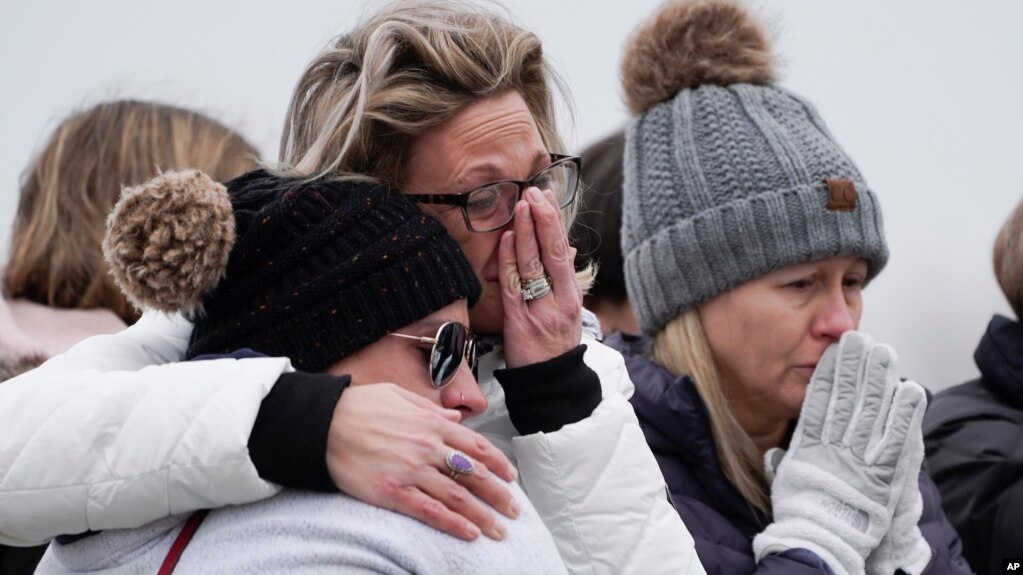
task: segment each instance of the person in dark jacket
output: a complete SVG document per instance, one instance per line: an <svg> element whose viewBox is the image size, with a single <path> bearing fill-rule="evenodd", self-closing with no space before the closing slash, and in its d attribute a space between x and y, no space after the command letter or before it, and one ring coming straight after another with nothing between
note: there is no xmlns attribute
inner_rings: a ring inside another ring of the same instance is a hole
<svg viewBox="0 0 1023 575"><path fill-rule="evenodd" d="M628 298L623 269L620 236L622 209L623 158L625 143L624 129L589 145L580 155L585 158L581 174L584 185L580 191L578 215L572 225L570 236L577 250L576 267L583 270L592 260L598 267L593 285L584 296L584 306L598 317L603 333L618 331L637 333L638 326Z"/></svg>
<svg viewBox="0 0 1023 575"><path fill-rule="evenodd" d="M944 510L963 538L963 555L977 573L1003 573L1002 558L1023 557L1023 434L1023 325L1006 317L995 314L973 355L982 377L937 394L924 421L926 454L931 473L941 492ZM1023 206L1021 202L999 231L994 248L994 266L996 278L1017 318L1023 317Z"/></svg>
<svg viewBox="0 0 1023 575"><path fill-rule="evenodd" d="M956 532L942 512L938 492L921 467L923 455L922 417L927 402L922 386L899 378L894 351L859 332L863 289L882 269L889 257L878 199L847 154L840 148L811 104L775 84L763 28L732 2L686 1L666 4L632 36L623 60L622 77L629 108L636 117L627 130L622 239L628 292L643 335L613 334L606 343L622 352L636 389L632 402L680 514L695 539L698 554L708 573L735 575L822 573L919 574L969 573Z"/></svg>

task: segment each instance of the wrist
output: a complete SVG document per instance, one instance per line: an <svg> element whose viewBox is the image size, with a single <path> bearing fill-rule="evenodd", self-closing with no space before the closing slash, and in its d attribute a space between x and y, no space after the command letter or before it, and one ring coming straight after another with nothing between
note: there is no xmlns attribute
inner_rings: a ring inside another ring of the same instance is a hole
<svg viewBox="0 0 1023 575"><path fill-rule="evenodd" d="M336 404L350 381L348 376L337 377L301 372L294 372L282 375L261 404L248 444L250 455L260 477L289 488L319 491L336 491L326 460L328 434Z"/></svg>
<svg viewBox="0 0 1023 575"><path fill-rule="evenodd" d="M586 346L581 344L567 352L544 362L522 367L496 370L494 374L504 389L506 403L512 423L521 434L556 431L567 425L589 417L601 400L601 388L599 376L585 364L584 357Z"/></svg>

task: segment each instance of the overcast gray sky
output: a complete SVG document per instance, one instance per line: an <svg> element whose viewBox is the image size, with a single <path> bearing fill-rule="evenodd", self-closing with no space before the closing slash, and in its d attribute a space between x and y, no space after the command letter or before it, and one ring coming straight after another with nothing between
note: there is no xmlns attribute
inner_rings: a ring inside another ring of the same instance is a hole
<svg viewBox="0 0 1023 575"><path fill-rule="evenodd" d="M992 312L1010 313L991 274L991 245L998 227L1023 194L1023 165L1017 140L1023 132L1023 34L1019 34L1023 3L1007 0L865 0L757 0L750 4L773 25L783 85L812 100L882 201L892 256L885 272L867 289L863 329L898 350L902 374L936 390L977 375L971 354ZM123 0L0 0L0 250L5 260L20 174L54 126L74 110L109 98L142 97L197 108L239 129L269 158L275 157L279 132L291 90L305 64L333 35L347 30L362 12L380 2L332 0L239 2ZM504 5L544 41L546 51L573 90L576 123L565 128L574 152L627 122L617 78L619 51L629 31L658 5L656 1L508 0Z"/></svg>

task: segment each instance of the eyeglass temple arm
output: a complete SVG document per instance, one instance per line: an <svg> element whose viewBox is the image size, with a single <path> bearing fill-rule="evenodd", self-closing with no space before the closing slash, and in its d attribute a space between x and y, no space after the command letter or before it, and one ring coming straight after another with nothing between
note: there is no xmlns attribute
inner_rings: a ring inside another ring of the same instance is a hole
<svg viewBox="0 0 1023 575"><path fill-rule="evenodd" d="M417 341L422 344L426 344L433 345L437 343L437 339L430 337L423 337L397 333L388 333L387 335L409 339Z"/></svg>
<svg viewBox="0 0 1023 575"><path fill-rule="evenodd" d="M418 194L411 194L408 196L418 203L432 204L461 205L463 202L461 198L461 194L451 195Z"/></svg>

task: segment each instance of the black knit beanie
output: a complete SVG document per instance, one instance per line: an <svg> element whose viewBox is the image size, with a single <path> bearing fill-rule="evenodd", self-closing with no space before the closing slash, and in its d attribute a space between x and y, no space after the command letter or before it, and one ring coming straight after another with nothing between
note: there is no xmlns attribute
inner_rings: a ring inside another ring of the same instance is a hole
<svg viewBox="0 0 1023 575"><path fill-rule="evenodd" d="M167 188L197 188L210 195L209 184L192 181L203 175L195 171L165 174L138 188L126 190L109 222L105 250L123 290L137 304L167 310L168 306L124 285L159 276L171 253L174 269L187 269L181 281L165 291L181 294L187 284L213 286L200 292L200 298L171 304L171 311L193 311L194 327L187 356L228 353L246 347L268 355L290 357L295 368L316 373L384 335L465 297L472 306L480 295L480 285L463 254L438 221L428 216L398 192L379 185L325 180L304 181L278 177L263 171L251 172L225 184L234 220L234 239L224 266L207 265L220 251L207 249L217 242L203 234L217 225L207 218L178 217L163 225L185 241L154 242L153 217L139 218L121 207L141 192L158 190L160 213L188 211L184 206L198 204L192 193L173 200ZM150 239L139 249L131 240L132 233ZM192 253L183 263L178 254ZM187 245L190 238L203 245Z"/></svg>

